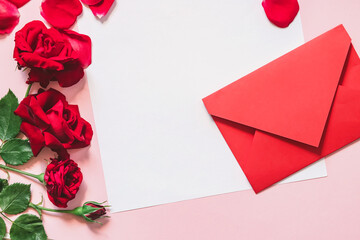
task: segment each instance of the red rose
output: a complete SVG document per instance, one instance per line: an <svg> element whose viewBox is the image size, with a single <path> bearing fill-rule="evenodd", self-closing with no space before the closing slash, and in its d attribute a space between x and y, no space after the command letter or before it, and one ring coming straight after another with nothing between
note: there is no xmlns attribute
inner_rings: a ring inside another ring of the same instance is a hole
<svg viewBox="0 0 360 240"><path fill-rule="evenodd" d="M93 133L91 125L80 116L79 110L77 105L69 105L65 96L56 90L52 89L45 91L40 89L38 94L29 96L23 99L14 113L22 118L21 131L28 137L34 156L37 156L41 149L46 145L62 157L68 157L66 149L82 148L89 145L91 141Z"/></svg>
<svg viewBox="0 0 360 240"><path fill-rule="evenodd" d="M32 21L26 25L16 33L15 38L14 59L18 62L18 68L26 67L30 68L29 76L27 83L39 82L42 87L46 87L50 81L58 81L60 86L64 87L68 87L73 85L83 78L84 74L84 70L91 62L91 40L88 36L80 34L70 30L58 30L54 28L47 29L45 25L40 21Z"/></svg>
<svg viewBox="0 0 360 240"><path fill-rule="evenodd" d="M69 159L64 160L52 159L52 161L47 167L44 176L44 180L46 185L48 196L51 202L55 205L63 208L67 207L67 202L75 198L76 194L78 191L83 178L80 168L78 166L73 160Z"/></svg>

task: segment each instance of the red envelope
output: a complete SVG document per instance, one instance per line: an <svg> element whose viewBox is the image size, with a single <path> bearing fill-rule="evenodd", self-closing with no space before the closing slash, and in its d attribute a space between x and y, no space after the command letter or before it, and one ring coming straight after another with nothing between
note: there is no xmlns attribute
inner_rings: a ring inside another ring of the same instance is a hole
<svg viewBox="0 0 360 240"><path fill-rule="evenodd" d="M352 142L360 137L360 60L351 43L351 39L342 24L260 68L203 99L207 111L211 115L245 174L255 192L257 193L329 154Z"/></svg>

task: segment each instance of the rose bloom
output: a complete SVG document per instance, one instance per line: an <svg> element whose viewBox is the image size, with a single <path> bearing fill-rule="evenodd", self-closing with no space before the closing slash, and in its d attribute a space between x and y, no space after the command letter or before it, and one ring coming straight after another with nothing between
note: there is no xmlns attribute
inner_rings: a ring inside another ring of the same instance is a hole
<svg viewBox="0 0 360 240"><path fill-rule="evenodd" d="M18 63L18 69L25 67L30 68L29 76L27 83L39 82L42 87L47 87L50 81L58 81L59 85L63 87L68 87L74 85L84 77L84 70L91 62L91 40L89 37L70 30L58 30L54 28L49 29L40 21L31 21L15 34L15 45L13 57Z"/></svg>
<svg viewBox="0 0 360 240"><path fill-rule="evenodd" d="M66 149L70 149L86 147L90 144L93 134L92 126L80 116L79 110L77 105L69 105L64 95L56 90L52 89L45 91L40 89L38 94L31 95L23 99L14 113L23 119L20 129L28 137L34 156L37 156L43 147L47 146L64 158L68 157Z"/></svg>
<svg viewBox="0 0 360 240"><path fill-rule="evenodd" d="M67 207L68 201L74 199L79 189L81 183L83 179L83 176L79 167L73 160L69 159L62 160L56 159L52 159L52 161L47 167L44 175L44 179L47 190L48 196L51 202L55 205L63 208Z"/></svg>

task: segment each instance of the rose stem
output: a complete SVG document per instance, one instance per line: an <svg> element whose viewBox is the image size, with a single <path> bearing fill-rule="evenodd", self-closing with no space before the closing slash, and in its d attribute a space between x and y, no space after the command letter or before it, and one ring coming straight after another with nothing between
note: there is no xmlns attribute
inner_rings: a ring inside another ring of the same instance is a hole
<svg viewBox="0 0 360 240"><path fill-rule="evenodd" d="M38 175L26 172L10 167L9 167L5 165L0 164L0 168L8 170L22 174L28 176L38 179L40 182L44 183L44 173L38 174Z"/></svg>
<svg viewBox="0 0 360 240"><path fill-rule="evenodd" d="M30 202L29 205L31 207L35 209L38 209L46 211L54 212L67 213L72 214L79 215L76 211L78 208L73 209L69 210L53 209L48 208L37 205L34 204Z"/></svg>
<svg viewBox="0 0 360 240"><path fill-rule="evenodd" d="M26 98L29 94L33 83L30 83L28 87L26 92L25 97Z"/></svg>

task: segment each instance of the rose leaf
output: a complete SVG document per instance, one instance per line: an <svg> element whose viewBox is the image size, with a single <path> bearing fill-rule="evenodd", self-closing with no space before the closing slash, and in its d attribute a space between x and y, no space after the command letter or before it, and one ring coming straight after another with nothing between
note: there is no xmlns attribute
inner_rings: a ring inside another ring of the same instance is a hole
<svg viewBox="0 0 360 240"><path fill-rule="evenodd" d="M0 150L0 155L7 164L13 165L18 166L16 165L21 165L27 162L33 155L30 145L28 140L16 139L12 139L8 141L7 141Z"/></svg>
<svg viewBox="0 0 360 240"><path fill-rule="evenodd" d="M3 219L1 217L0 220L0 239L3 239L6 233L6 225Z"/></svg>
<svg viewBox="0 0 360 240"><path fill-rule="evenodd" d="M6 179L1 179L0 177L0 192L1 194L2 190L6 188L9 184L8 185L8 180Z"/></svg>
<svg viewBox="0 0 360 240"><path fill-rule="evenodd" d="M3 142L4 141L8 140L14 137L19 133L20 129L21 122L21 118L15 115L14 112L18 106L19 105L17 97L14 94L11 90L9 90L6 96L5 96L1 99L0 100L0 138Z"/></svg>
<svg viewBox="0 0 360 240"><path fill-rule="evenodd" d="M30 202L30 198L31 194L30 189L30 184L28 185L20 183L14 183L5 188L0 194L0 207L4 213L11 214L17 214L22 212L26 210L27 209Z"/></svg>
<svg viewBox="0 0 360 240"><path fill-rule="evenodd" d="M10 230L10 236L12 240L46 240L47 238L42 221L41 219L34 215L30 214L24 214L20 216L13 222L13 223Z"/></svg>

